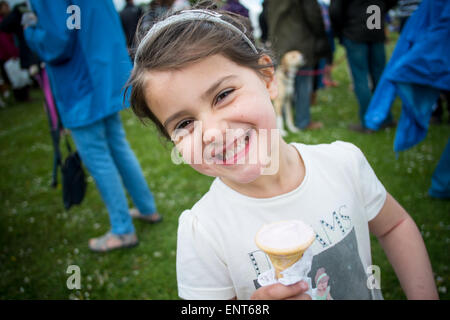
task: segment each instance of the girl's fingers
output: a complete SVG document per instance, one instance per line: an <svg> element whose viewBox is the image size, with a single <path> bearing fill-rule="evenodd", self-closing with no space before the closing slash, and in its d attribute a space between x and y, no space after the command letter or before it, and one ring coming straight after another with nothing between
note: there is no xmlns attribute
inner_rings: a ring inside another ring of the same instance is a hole
<svg viewBox="0 0 450 320"><path fill-rule="evenodd" d="M280 300L298 297L299 298L307 298L303 296L304 292L308 290L308 286L306 282L300 280L300 282L287 286L277 283L266 287L262 287L257 290L252 297L254 299L276 300Z"/></svg>
<svg viewBox="0 0 450 320"><path fill-rule="evenodd" d="M285 300L312 300L311 296L308 294L304 293L293 297L288 298Z"/></svg>

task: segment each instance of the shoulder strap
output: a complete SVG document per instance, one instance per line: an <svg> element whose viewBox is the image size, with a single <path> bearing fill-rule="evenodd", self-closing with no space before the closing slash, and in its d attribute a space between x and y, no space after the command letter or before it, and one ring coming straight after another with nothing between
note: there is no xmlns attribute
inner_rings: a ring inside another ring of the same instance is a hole
<svg viewBox="0 0 450 320"><path fill-rule="evenodd" d="M72 149L68 139L68 135L70 135L66 133L64 134L66 146L69 153L72 153Z"/></svg>

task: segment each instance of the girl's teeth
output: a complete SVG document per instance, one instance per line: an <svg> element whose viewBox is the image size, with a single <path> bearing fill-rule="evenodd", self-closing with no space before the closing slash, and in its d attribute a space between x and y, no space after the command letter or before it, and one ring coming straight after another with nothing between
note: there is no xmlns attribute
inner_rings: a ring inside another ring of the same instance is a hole
<svg viewBox="0 0 450 320"><path fill-rule="evenodd" d="M243 150L248 143L249 141L249 137L247 134L232 146L225 151L225 153L221 153L217 155L217 158L223 161L229 160L233 158L235 154L236 154Z"/></svg>

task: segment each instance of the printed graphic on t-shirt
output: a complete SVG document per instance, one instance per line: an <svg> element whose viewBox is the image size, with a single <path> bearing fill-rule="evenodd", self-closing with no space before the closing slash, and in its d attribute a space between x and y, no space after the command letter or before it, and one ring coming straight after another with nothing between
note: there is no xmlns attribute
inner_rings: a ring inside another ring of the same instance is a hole
<svg viewBox="0 0 450 320"><path fill-rule="evenodd" d="M312 298L316 300L349 299L382 299L381 290L375 289L370 289L367 284L368 278L371 274L366 272L359 254L355 230L352 224L351 218L345 214L346 206L341 206L338 210L334 211L328 220L323 219L319 220L320 224L320 230L316 230L316 240L314 245L325 249L313 257L311 270L307 276L311 279L312 289ZM255 272L256 278L262 273L271 268L270 262L267 256L264 252L259 250L248 253ZM253 280L256 289L260 287L257 278Z"/></svg>
<svg viewBox="0 0 450 320"><path fill-rule="evenodd" d="M268 257L264 252L260 250L255 250L257 251L250 252L249 255L250 259L256 275L256 279L252 280L257 290L261 286L258 281L257 279L260 274L270 269L271 268L271 264Z"/></svg>
<svg viewBox="0 0 450 320"><path fill-rule="evenodd" d="M312 280L312 284L313 290L316 289L318 294L312 298L323 299L381 299L381 291L376 289L369 289L367 284L368 276L360 258L358 252L358 246L354 229L353 229L344 239L328 249L323 251L313 257L311 270L308 275Z"/></svg>
<svg viewBox="0 0 450 320"><path fill-rule="evenodd" d="M328 219L323 218L319 220L320 226L319 230L315 230L316 234L316 239L320 244L322 248L329 247L342 240L346 235L353 227L352 222L350 216L346 215L347 207L346 205L341 205L338 209L334 211Z"/></svg>

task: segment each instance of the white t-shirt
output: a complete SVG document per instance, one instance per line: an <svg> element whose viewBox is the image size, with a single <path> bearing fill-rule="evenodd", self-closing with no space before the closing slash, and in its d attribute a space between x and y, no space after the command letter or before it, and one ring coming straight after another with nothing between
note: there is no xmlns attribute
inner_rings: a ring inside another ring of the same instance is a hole
<svg viewBox="0 0 450 320"><path fill-rule="evenodd" d="M179 219L177 247L177 279L179 296L184 299L248 299L259 286L256 276L272 267L268 258L255 244L254 237L262 225L282 220L299 219L312 226L316 234L316 239L312 245L314 255L311 271L308 275L312 280L312 290L316 287L315 280L318 269L323 269L329 277L328 285L333 299L382 299L381 291L371 286L372 280L370 241L368 222L378 214L384 204L386 197L386 190L378 179L361 151L352 144L339 141L329 144L315 145L293 144L302 156L305 166L305 177L301 184L295 189L287 193L269 198L254 198L243 195L230 188L218 178L214 180L208 192L189 210L184 211Z"/></svg>

